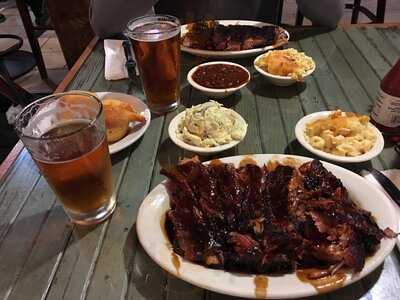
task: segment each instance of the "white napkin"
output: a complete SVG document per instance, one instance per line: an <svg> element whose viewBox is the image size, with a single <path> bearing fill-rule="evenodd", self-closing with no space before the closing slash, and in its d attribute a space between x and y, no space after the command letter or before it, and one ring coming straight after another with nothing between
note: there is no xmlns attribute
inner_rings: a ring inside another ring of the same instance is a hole
<svg viewBox="0 0 400 300"><path fill-rule="evenodd" d="M128 74L126 66L125 67L126 62L126 58L122 44L123 40L114 40L107 39L104 40L105 60L105 80L117 80L121 79L128 78Z"/></svg>
<svg viewBox="0 0 400 300"><path fill-rule="evenodd" d="M400 169L392 169L383 171L381 172L386 175L400 190ZM389 195L387 194L383 188L375 179L370 173L363 177L369 181L369 182L373 184L379 189L386 195L387 195L389 199L391 199ZM397 210L399 217L399 224L400 222L400 209L398 205L392 200L393 203ZM397 238L397 246L400 251L400 236L398 237Z"/></svg>

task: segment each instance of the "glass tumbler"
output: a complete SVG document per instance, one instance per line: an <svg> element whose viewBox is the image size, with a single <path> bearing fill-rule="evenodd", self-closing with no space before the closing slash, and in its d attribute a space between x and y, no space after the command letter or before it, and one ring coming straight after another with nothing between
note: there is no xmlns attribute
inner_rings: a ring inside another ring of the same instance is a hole
<svg viewBox="0 0 400 300"><path fill-rule="evenodd" d="M92 94L81 92L72 92L51 95L40 99L27 106L18 116L15 125L18 134L42 173L62 204L64 209L74 223L86 225L97 223L106 219L113 211L115 207L115 200L113 196L113 186L110 157L108 147L103 116L103 110L101 102Z"/></svg>
<svg viewBox="0 0 400 300"><path fill-rule="evenodd" d="M127 25L126 35L130 38L134 52L142 83L149 107L152 112L158 114L162 114L175 109L179 105L180 89L180 22L176 17L165 15L153 15L142 17L129 21Z"/></svg>

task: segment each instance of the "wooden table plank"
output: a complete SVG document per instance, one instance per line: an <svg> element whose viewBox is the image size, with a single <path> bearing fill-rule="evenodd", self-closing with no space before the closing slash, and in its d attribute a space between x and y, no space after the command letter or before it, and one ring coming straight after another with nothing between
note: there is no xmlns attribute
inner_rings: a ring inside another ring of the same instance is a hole
<svg viewBox="0 0 400 300"><path fill-rule="evenodd" d="M384 29L380 28L381 29L377 29L380 33L384 35L393 46L399 51L400 51L400 38L399 29L397 28L388 28Z"/></svg>
<svg viewBox="0 0 400 300"><path fill-rule="evenodd" d="M63 252L72 233L72 225L62 208L61 204L57 202L50 208L47 211L43 210L43 214L46 216L43 220L43 225L37 237L34 245L23 269L20 274L11 294L9 299L44 299L48 292L50 285L53 281L55 273L62 258ZM52 247L48 246L51 241ZM27 221L25 218L21 223ZM24 230L24 235L28 233Z"/></svg>
<svg viewBox="0 0 400 300"><path fill-rule="evenodd" d="M40 176L37 167L31 159L29 153L25 150L23 150L16 161L12 170L3 182L0 188L0 245L8 231L12 226L16 218L28 199L35 185L38 181Z"/></svg>
<svg viewBox="0 0 400 300"><path fill-rule="evenodd" d="M356 28L350 28L346 30L347 34L359 51L365 58L378 75L381 80L390 68L389 62L385 59L374 45L370 43L370 42L360 29Z"/></svg>
<svg viewBox="0 0 400 300"><path fill-rule="evenodd" d="M254 83L255 88L254 92L256 95L256 102L257 114L260 124L260 136L263 153L284 153L287 143L282 119L280 113L278 102L273 91L273 86L269 85L261 75L259 75L254 79ZM263 87L267 87L264 90Z"/></svg>
<svg viewBox="0 0 400 300"><path fill-rule="evenodd" d="M340 50L348 65L349 65L364 89L367 92L370 99L375 99L378 93L380 80L371 67L368 62L360 53L353 43L345 33L344 31L340 30L336 30L330 34L336 45Z"/></svg>
<svg viewBox="0 0 400 300"><path fill-rule="evenodd" d="M339 49L330 36L330 35L325 34L315 38L320 48L324 55L326 60L335 76L336 81L339 83L345 94L347 100L357 113L369 114L368 109L372 102L372 100L365 91L358 80L353 71L347 63Z"/></svg>
<svg viewBox="0 0 400 300"><path fill-rule="evenodd" d="M166 273L145 253L136 237L129 246L133 248L133 252L128 259L130 274L126 299L160 299L165 297L167 281ZM153 137L153 142L158 149L157 155L150 175L149 190L153 189L157 185L164 179L159 173L162 163L168 164L170 160L177 161L178 158L173 158L174 153L166 153L162 150L168 150L163 148L162 147L162 143L167 139L168 131L165 125L165 118L171 119L174 114L168 114L167 117L157 117L158 128L162 130L161 139L159 134ZM166 155L165 161L159 158L164 155Z"/></svg>
<svg viewBox="0 0 400 300"><path fill-rule="evenodd" d="M346 111L350 111L354 110L351 104L347 101L342 89L338 83L331 70L324 56L315 39L311 37L299 41L302 50L313 58L317 66L317 67L313 75L316 81L318 87L323 97L323 102L326 103L328 110L333 110L339 108Z"/></svg>
<svg viewBox="0 0 400 300"><path fill-rule="evenodd" d="M0 261L2 262L0 266L0 297L6 300L13 291L14 285L27 262L30 254L36 243L36 239L42 228L44 222L48 216L48 212L54 204L55 198L54 194L50 192L46 182L43 177L34 187L29 195L29 199L21 210L12 226L2 242L0 249Z"/></svg>
<svg viewBox="0 0 400 300"><path fill-rule="evenodd" d="M135 225L137 212L140 204L144 197L149 191L150 180L157 151L158 144L153 141L158 140L161 133L162 123L162 119L153 119L144 137L132 147L126 171L118 195L118 205L110 223L96 267L86 299L121 299L127 291L128 279L132 270L130 264L136 248L138 247L135 235Z"/></svg>
<svg viewBox="0 0 400 300"><path fill-rule="evenodd" d="M68 87L68 90L81 89L85 90L91 88L94 84L100 73L104 72L104 63L105 57L104 48L102 43L98 43L96 47L94 48L93 52L79 70L71 83Z"/></svg>
<svg viewBox="0 0 400 300"><path fill-rule="evenodd" d="M389 62L391 65L395 64L398 59L400 52L400 51L396 49L393 45L378 32L376 28L367 28L365 29L361 29L361 31L369 40L381 53Z"/></svg>

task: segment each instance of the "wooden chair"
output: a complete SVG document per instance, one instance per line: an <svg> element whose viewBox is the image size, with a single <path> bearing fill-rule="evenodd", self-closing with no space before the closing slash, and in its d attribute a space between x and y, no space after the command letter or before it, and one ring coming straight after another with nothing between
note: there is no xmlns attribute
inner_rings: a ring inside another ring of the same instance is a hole
<svg viewBox="0 0 400 300"><path fill-rule="evenodd" d="M26 4L23 0L16 0L17 7L22 20L23 25L30 45L32 50L33 55L34 55L39 72L42 79L47 79L48 77L46 68L40 46L37 36L38 36L38 32L42 32L45 30L50 30L53 28L49 27L35 26L32 21L28 8Z"/></svg>
<svg viewBox="0 0 400 300"><path fill-rule="evenodd" d="M36 65L35 59L32 53L24 50L19 50L23 44L23 39L18 36L7 34L0 34L0 38L7 42L0 50L0 110L6 109L11 105L21 105L23 106L40 97L46 95L42 93L30 93L17 84L14 80L24 75L32 70Z"/></svg>
<svg viewBox="0 0 400 300"><path fill-rule="evenodd" d="M20 50L24 40L18 36L7 34L0 34L0 39L8 41L7 45L4 49L0 49L0 93L3 97L3 103L4 99L8 99L9 104L19 104L24 105L30 102L34 97L14 82L14 80L26 74L35 68L36 62L31 52Z"/></svg>
<svg viewBox="0 0 400 300"><path fill-rule="evenodd" d="M370 10L365 7L361 5L362 0L354 0L354 4L346 4L345 8L353 10L352 14L351 21L352 24L356 24L358 21L358 17L360 12L361 12L370 19L372 23L384 23L385 14L386 6L386 0L377 0L377 5L376 14L373 14Z"/></svg>
<svg viewBox="0 0 400 300"><path fill-rule="evenodd" d="M94 34L91 28L89 20L89 0L71 0L67 1L53 0L47 0L47 5L53 26L37 26L33 24L28 8L24 0L16 0L17 5L32 51L35 56L40 74L43 80L48 78L45 65L37 36L42 32L46 30L55 30L58 39L68 67L71 68L92 38Z"/></svg>
<svg viewBox="0 0 400 300"><path fill-rule="evenodd" d="M375 16L370 10L365 7L361 5L362 0L354 0L353 4L349 3L345 5L346 10L347 9L352 9L352 14L351 23L355 25L358 21L358 18L360 11L370 19L372 23L384 23L385 14L386 6L386 0L377 0L377 8ZM295 22L296 26L300 26L303 24L304 18L304 17L298 9Z"/></svg>
<svg viewBox="0 0 400 300"><path fill-rule="evenodd" d="M271 0L267 1L263 0L234 1L230 0L204 0L200 1L192 0L159 0L155 6L155 12L157 13L170 14L178 17L182 23L186 23L198 21L206 19L243 19L256 20L276 24L280 24L282 15L283 0Z"/></svg>

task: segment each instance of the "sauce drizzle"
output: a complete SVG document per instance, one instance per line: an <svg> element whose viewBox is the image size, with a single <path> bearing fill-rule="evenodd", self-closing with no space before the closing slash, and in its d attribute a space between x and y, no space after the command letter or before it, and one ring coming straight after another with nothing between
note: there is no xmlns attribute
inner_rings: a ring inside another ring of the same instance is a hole
<svg viewBox="0 0 400 300"><path fill-rule="evenodd" d="M241 161L240 160L239 167L245 167L247 165L257 165L256 161L250 156L248 156L244 157Z"/></svg>
<svg viewBox="0 0 400 300"><path fill-rule="evenodd" d="M255 291L255 295L257 299L266 299L267 295L268 279L266 276L258 275L254 277Z"/></svg>
<svg viewBox="0 0 400 300"><path fill-rule="evenodd" d="M297 276L300 281L311 284L317 291L319 293L325 293L339 288L343 286L347 276L343 273L337 273L333 275L329 275L316 279L310 279L310 275L315 272L322 271L317 269L304 269L300 270L297 270L296 273Z"/></svg>
<svg viewBox="0 0 400 300"><path fill-rule="evenodd" d="M166 245L171 251L171 261L176 270L177 275L181 274L180 273L180 271L179 271L181 263L179 257L174 251L172 246L170 242L166 242L168 243ZM170 240L166 226L167 226L166 217L165 213L164 215L161 216L160 223L161 228L163 233L167 239L169 241L171 241Z"/></svg>
<svg viewBox="0 0 400 300"><path fill-rule="evenodd" d="M174 266L176 270L177 275L181 274L180 273L180 264L181 266L180 260L177 254L172 250L171 253L171 259L172 263Z"/></svg>

